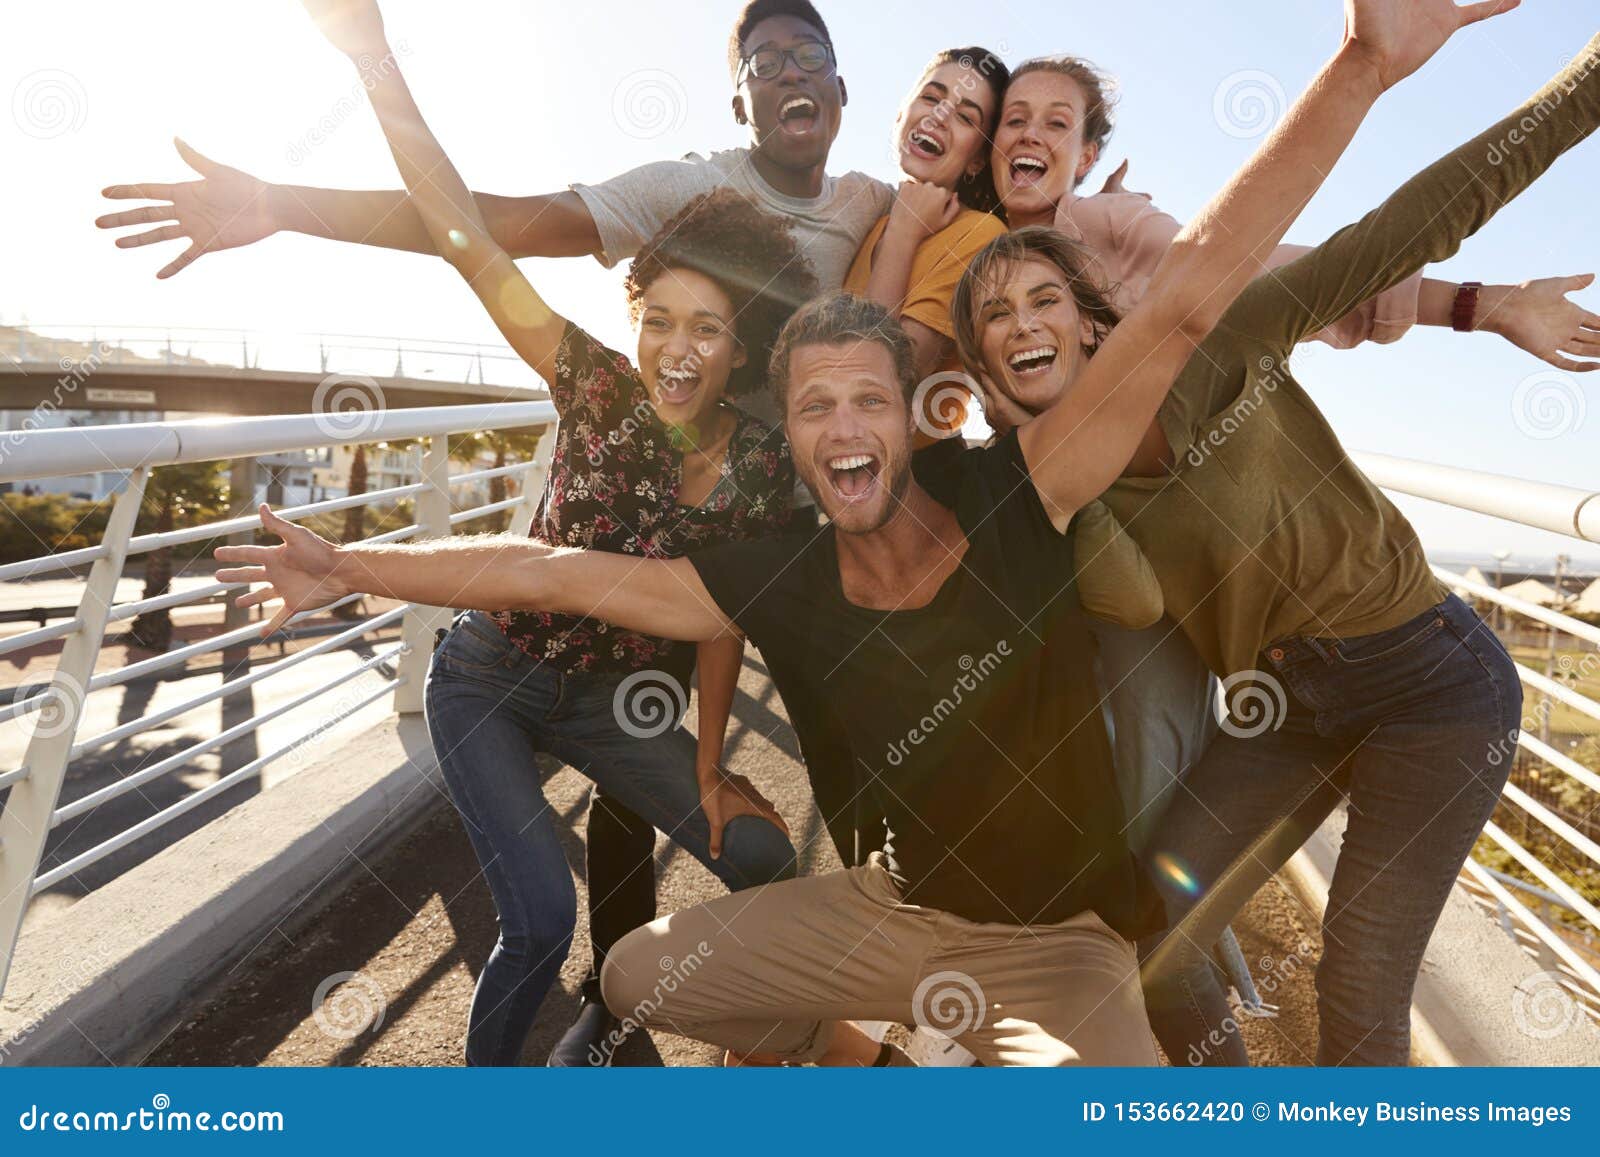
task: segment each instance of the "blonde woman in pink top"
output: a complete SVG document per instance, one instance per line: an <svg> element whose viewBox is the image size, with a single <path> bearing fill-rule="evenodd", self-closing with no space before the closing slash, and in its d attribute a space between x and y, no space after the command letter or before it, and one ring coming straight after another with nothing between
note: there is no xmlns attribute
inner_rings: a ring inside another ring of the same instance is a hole
<svg viewBox="0 0 1600 1157"><path fill-rule="evenodd" d="M1100 192L1082 197L1075 190L1104 154L1113 128L1113 80L1085 60L1068 55L1027 60L1013 71L993 140L990 165L1008 226L1052 225L1096 253L1102 281L1111 288L1114 303L1124 315L1142 296L1157 265L1182 225L1155 206L1147 195L1122 190L1125 161ZM1446 282L1417 275L1369 300L1314 337L1337 348L1397 340L1414 324L1492 331L1543 360L1568 371L1592 368L1565 355L1586 353L1573 345L1581 338L1583 309L1565 296L1592 283L1592 275L1539 279L1516 286ZM1309 251L1308 247L1282 243L1263 265L1264 270L1284 265Z"/></svg>

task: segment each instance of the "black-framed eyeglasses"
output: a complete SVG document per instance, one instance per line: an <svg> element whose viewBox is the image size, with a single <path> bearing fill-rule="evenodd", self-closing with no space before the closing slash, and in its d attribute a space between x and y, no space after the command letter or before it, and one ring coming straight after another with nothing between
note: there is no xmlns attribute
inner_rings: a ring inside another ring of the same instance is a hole
<svg viewBox="0 0 1600 1157"><path fill-rule="evenodd" d="M790 49L767 47L761 48L742 60L737 83L742 83L747 74L761 80L772 79L781 73L787 60L792 60L798 68L807 73L816 73L826 68L833 60L831 45L818 41L808 41Z"/></svg>

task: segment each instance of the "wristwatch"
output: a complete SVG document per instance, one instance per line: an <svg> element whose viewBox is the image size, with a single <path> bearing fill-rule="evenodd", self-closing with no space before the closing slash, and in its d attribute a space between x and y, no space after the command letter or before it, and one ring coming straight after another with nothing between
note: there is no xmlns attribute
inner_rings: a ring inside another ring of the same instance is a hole
<svg viewBox="0 0 1600 1157"><path fill-rule="evenodd" d="M1473 281L1461 283L1455 294L1452 310L1452 329L1458 332L1469 332L1473 330L1480 292L1484 283Z"/></svg>

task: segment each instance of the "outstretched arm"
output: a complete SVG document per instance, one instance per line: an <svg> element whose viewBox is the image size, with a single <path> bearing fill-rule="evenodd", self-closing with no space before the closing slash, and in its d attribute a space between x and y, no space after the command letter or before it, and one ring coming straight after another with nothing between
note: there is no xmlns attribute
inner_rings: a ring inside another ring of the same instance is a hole
<svg viewBox="0 0 1600 1157"><path fill-rule="evenodd" d="M1419 68L1461 27L1515 6L1516 0L1490 0L1457 8L1453 0L1347 0L1346 29L1342 46L1252 158L1180 233L1159 265L1145 298L1100 347L1072 391L1018 433L1032 478L1056 524L1064 528L1072 513L1104 490L1139 455L1157 460L1165 456L1144 437L1176 375L1250 280L1339 159L1379 94ZM1160 462L1140 462L1141 472L1158 472Z"/></svg>
<svg viewBox="0 0 1600 1157"><path fill-rule="evenodd" d="M494 611L524 609L594 617L630 630L690 642L708 641L737 630L719 609L688 559L652 560L602 552L555 548L515 536L493 535L407 545L336 545L276 516L265 504L259 509L264 529L282 539L282 546L222 546L213 553L216 561L233 565L217 570L217 581L268 584L235 600L243 608L281 598L283 604L261 630L268 636L294 616L356 592L433 606Z"/></svg>
<svg viewBox="0 0 1600 1157"><path fill-rule="evenodd" d="M1222 325L1283 351L1360 300L1401 281L1426 264L1447 259L1502 208L1544 174L1565 153L1600 128L1600 39L1598 35L1556 76L1504 118L1413 176L1377 207L1298 260L1259 279L1243 293ZM1531 282L1517 289L1546 320L1523 328L1528 337L1565 331L1565 342L1544 349L1590 357L1600 353L1600 317L1567 300L1565 294L1588 286L1590 277ZM1479 301L1479 324L1505 325L1504 303L1488 293ZM1585 364L1564 357L1549 359L1566 369L1583 369Z"/></svg>
<svg viewBox="0 0 1600 1157"><path fill-rule="evenodd" d="M364 78L373 106L413 205L439 254L467 281L513 349L548 381L554 377L554 364L566 323L550 309L491 234L469 189L428 127L396 63ZM329 41L360 70L375 59L392 61L376 0L304 0L305 6Z"/></svg>
<svg viewBox="0 0 1600 1157"><path fill-rule="evenodd" d="M188 247L158 271L157 278L171 277L205 254L248 245L281 231L434 255L438 250L406 190L349 190L275 184L205 156L179 139L174 141L181 160L198 174L198 180L111 185L101 191L106 199L156 202L103 215L94 222L102 229L155 226L116 238L118 248L135 248L170 240L187 239ZM528 196L505 196L476 192L471 195L495 243L516 258L588 256L599 253L602 243L593 217L579 194L571 190Z"/></svg>

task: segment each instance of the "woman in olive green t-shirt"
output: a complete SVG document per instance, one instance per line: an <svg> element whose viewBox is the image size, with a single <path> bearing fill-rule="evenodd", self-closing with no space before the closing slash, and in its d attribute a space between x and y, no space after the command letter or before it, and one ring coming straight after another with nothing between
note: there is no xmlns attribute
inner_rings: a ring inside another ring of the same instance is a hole
<svg viewBox="0 0 1600 1157"><path fill-rule="evenodd" d="M1378 208L1296 261L1248 287L1175 383L1134 462L1163 463L1143 476L1131 470L1103 497L1156 569L1167 609L1230 694L1230 716L1161 821L1147 849L1175 923L1194 908L1182 935L1170 937L1148 963L1147 1001L1153 1026L1173 1063L1247 1063L1236 1022L1201 950L1346 792L1351 804L1323 927L1324 954L1317 975L1321 1029L1318 1063L1405 1064L1409 1058L1409 1006L1421 956L1455 876L1499 797L1516 743L1522 695L1514 665L1486 625L1435 579L1410 523L1357 468L1287 364L1294 345L1379 291L1444 258L1600 123L1600 36L1564 71L1509 117L1414 177ZM1117 318L1080 248L1052 229L1027 228L1000 238L979 255L958 289L953 311L964 360L994 393L1035 414L1062 395ZM1584 343L1600 357L1600 317L1586 316Z"/></svg>

